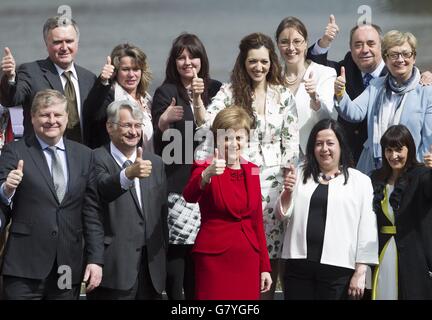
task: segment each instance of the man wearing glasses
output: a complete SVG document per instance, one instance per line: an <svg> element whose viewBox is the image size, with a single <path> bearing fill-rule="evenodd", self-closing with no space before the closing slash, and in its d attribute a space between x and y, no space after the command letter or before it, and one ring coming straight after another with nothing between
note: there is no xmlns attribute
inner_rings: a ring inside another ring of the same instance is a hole
<svg viewBox="0 0 432 320"><path fill-rule="evenodd" d="M166 270L167 226L167 204L166 179L162 159L138 146L141 140L143 127L143 114L139 106L131 101L113 101L107 108L107 121L106 126L111 142L106 145L94 150L96 179L102 208L102 217L105 231L104 244L105 248L103 276L100 288L87 295L89 299L117 300L154 299L160 299L165 286Z"/></svg>

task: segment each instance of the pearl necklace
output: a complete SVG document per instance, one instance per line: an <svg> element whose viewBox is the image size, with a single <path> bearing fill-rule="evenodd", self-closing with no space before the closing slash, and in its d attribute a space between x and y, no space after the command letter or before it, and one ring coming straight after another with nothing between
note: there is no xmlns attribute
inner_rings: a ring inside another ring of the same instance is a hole
<svg viewBox="0 0 432 320"><path fill-rule="evenodd" d="M327 182L335 178L342 173L341 172L339 169L337 172L332 175L325 175L324 173L320 172L318 176L318 180L319 182L323 182L323 181Z"/></svg>

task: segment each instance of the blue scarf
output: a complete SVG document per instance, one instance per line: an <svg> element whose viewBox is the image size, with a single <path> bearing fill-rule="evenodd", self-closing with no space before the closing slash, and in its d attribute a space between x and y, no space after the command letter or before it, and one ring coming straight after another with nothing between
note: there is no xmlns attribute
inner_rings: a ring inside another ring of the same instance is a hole
<svg viewBox="0 0 432 320"><path fill-rule="evenodd" d="M385 79L384 84L380 89L372 107L374 125L373 128L373 153L375 165L376 168L381 167L382 155L381 151L380 140L384 132L381 132L381 120L380 115L381 107L390 101L392 96L392 92L397 93L396 112L401 113L404 103L405 94L412 90L414 90L419 83L420 79L420 73L417 67L414 67L411 77L405 82L399 85L394 77L389 72ZM398 123L389 123L390 126Z"/></svg>

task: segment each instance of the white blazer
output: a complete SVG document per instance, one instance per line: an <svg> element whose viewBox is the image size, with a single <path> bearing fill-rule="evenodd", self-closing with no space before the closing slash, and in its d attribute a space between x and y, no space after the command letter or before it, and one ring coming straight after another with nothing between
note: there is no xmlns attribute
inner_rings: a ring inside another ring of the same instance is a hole
<svg viewBox="0 0 432 320"><path fill-rule="evenodd" d="M348 183L344 185L344 174L340 175L329 182L327 214L321 263L336 266L355 269L355 263L360 263L373 265L378 264L378 235L376 217L372 206L373 190L370 178L356 169L350 169ZM276 209L276 213L279 219L289 219L283 245L282 258L287 259L307 259L307 247L306 234L310 200L313 193L318 185L312 178L308 179L307 183L303 185L303 170L299 171L290 206L286 212L282 212L280 197Z"/></svg>

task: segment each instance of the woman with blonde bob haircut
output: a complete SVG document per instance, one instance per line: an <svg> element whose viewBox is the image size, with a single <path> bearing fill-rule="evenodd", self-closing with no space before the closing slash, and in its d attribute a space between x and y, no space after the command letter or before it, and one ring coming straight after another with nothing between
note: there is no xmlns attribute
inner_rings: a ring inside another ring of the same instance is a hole
<svg viewBox="0 0 432 320"><path fill-rule="evenodd" d="M220 111L235 104L246 110L252 120L253 131L250 137L249 147L244 154L247 159L257 165L260 172L264 226L266 234L267 245L273 272L272 276L276 280L280 262L284 229L284 225L275 218L275 203L282 190L282 184L284 168L298 161L299 149L299 134L296 103L294 97L288 88L283 85L282 69L279 63L274 44L270 37L261 33L253 33L244 37L240 42L238 55L231 76L231 82L223 85L201 118L197 117L198 123L210 127L215 118ZM269 293L262 298L271 298L275 288L275 284Z"/></svg>
<svg viewBox="0 0 432 320"><path fill-rule="evenodd" d="M194 244L192 252L195 268L195 298L201 300L258 300L261 293L267 292L271 288L270 263L266 243L263 222L259 171L256 165L242 158L241 154L249 139L251 120L247 112L242 108L231 106L217 113L212 126L212 130L217 140L214 156L204 161L196 162L193 166L191 176L183 192L184 199L190 203L198 202L201 214L201 226Z"/></svg>

